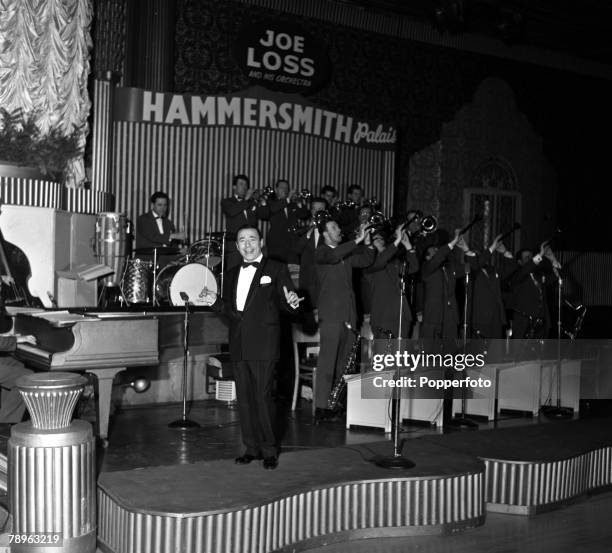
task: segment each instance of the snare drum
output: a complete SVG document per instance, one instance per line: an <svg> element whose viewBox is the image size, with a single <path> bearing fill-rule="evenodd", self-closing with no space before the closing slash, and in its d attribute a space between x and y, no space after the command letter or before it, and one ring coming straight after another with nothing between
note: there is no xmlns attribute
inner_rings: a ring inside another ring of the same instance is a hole
<svg viewBox="0 0 612 553"><path fill-rule="evenodd" d="M159 274L157 278L157 292L160 303L165 303L177 306L182 306L186 303L181 296L181 292L187 294L190 304L196 306L211 306L216 300L219 288L214 274L203 263L195 263L181 264L175 263L165 267Z"/></svg>
<svg viewBox="0 0 612 553"><path fill-rule="evenodd" d="M128 260L125 272L122 281L122 290L124 297L128 304L150 303L151 277L153 263L149 261L144 261L138 258Z"/></svg>
<svg viewBox="0 0 612 553"><path fill-rule="evenodd" d="M210 239L204 239L194 242L189 249L189 260L203 265L212 270L220 264L222 256L222 247L220 242Z"/></svg>

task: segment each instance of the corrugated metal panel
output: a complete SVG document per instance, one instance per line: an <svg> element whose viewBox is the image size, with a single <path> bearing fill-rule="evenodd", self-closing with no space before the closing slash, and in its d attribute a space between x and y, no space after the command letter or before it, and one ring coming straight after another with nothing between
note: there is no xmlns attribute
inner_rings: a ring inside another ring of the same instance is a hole
<svg viewBox="0 0 612 553"><path fill-rule="evenodd" d="M94 90L92 140L92 185L94 190L98 190L107 191L109 186L111 155L111 143L110 141L112 129L111 116L112 118L112 102L114 86L110 79L110 74L108 80L99 80L97 78L94 82Z"/></svg>
<svg viewBox="0 0 612 553"><path fill-rule="evenodd" d="M208 230L221 231L225 227L220 207L220 200L232 194L231 180L234 174L243 173L250 177L252 187L262 188L280 178L288 179L292 187L297 189L306 188L318 194L321 185L330 184L339 189L341 197L345 197L349 184L361 184L364 188L366 197L382 197L386 211L392 210L395 153L352 146L312 136L273 130L233 127L202 127L159 125L147 123L115 122L115 142L113 188L116 200L116 211L124 212L133 218L149 209L149 197L156 190L164 190L171 198L170 217L178 228L187 230L192 241L202 237Z"/></svg>
<svg viewBox="0 0 612 553"><path fill-rule="evenodd" d="M46 207L60 209L62 208L62 192L64 185L55 181L51 181L14 177L6 177L0 176L0 197L4 203L9 204L39 207Z"/></svg>
<svg viewBox="0 0 612 553"><path fill-rule="evenodd" d="M547 505L565 501L600 487L612 485L612 447L606 447L568 459L543 463L517 462L485 459L486 473L485 487L487 503L524 508L525 512Z"/></svg>
<svg viewBox="0 0 612 553"><path fill-rule="evenodd" d="M334 533L367 529L425 527L439 526L445 530L482 523L484 508L482 481L485 475L481 473L457 475L445 478L419 479L400 479L347 483L300 493L270 501L266 504L227 512L179 515L130 511L102 489L98 489L99 523L98 540L112 551L138 553L173 553L177 551L189 551L195 553L266 553L306 540Z"/></svg>
<svg viewBox="0 0 612 553"><path fill-rule="evenodd" d="M610 276L612 272L612 252L588 252L560 251L556 255L563 267L562 276L566 278L564 283L565 291L572 296L577 295L575 299L584 305L593 306L612 306L612 280Z"/></svg>

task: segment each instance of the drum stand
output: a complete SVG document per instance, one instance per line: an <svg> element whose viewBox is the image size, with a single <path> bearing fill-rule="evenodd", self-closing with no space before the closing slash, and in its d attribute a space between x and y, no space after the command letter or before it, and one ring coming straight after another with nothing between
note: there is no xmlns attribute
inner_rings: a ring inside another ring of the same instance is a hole
<svg viewBox="0 0 612 553"><path fill-rule="evenodd" d="M400 419L400 411L401 393L399 387L393 387L392 407L393 429L393 438L394 452L392 456L377 456L371 460L378 466L382 468L393 469L409 469L415 466L414 462L403 457L401 453L401 446L399 438L401 422ZM399 277L400 281L400 302L397 346L398 352L401 349L404 300L404 288L405 284L404 277L406 262L404 261L401 266ZM398 362L396 366L396 372L395 377L396 381L400 381L400 366Z"/></svg>
<svg viewBox="0 0 612 553"><path fill-rule="evenodd" d="M184 292L180 292L181 297L185 302L184 333L184 338L183 345L184 349L183 366L182 391L182 418L167 424L171 428L179 428L184 429L200 427L200 424L187 418L187 402L186 398L187 392L187 388L189 345L190 316L189 301L188 295Z"/></svg>
<svg viewBox="0 0 612 553"><path fill-rule="evenodd" d="M153 268L152 266L153 271L152 288L151 292L152 306L154 307L159 306L157 299L157 248L154 248L153 251Z"/></svg>

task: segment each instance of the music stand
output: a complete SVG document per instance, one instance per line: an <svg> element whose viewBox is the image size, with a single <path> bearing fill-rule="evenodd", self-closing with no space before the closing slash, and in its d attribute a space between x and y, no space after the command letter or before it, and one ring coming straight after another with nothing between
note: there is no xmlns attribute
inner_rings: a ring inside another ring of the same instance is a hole
<svg viewBox="0 0 612 553"><path fill-rule="evenodd" d="M376 465L382 468L393 469L409 469L415 467L415 463L412 461L403 457L401 453L401 448L399 440L400 426L400 412L401 394L398 387L393 387L392 406L393 432L393 438L394 452L392 456L376 456L372 460ZM405 274L406 261L403 260L399 274L400 284L400 302L398 332L397 342L399 351L401 347L402 335L402 326L404 299ZM396 381L400 381L400 366L398 362L396 365Z"/></svg>
<svg viewBox="0 0 612 553"><path fill-rule="evenodd" d="M182 415L181 419L175 420L167 425L171 428L177 428L186 429L200 427L200 424L187 418L187 402L186 398L187 392L187 370L188 366L190 318L189 297L186 292L180 292L180 296L185 301L184 333L183 348L184 346L183 367L182 392Z"/></svg>

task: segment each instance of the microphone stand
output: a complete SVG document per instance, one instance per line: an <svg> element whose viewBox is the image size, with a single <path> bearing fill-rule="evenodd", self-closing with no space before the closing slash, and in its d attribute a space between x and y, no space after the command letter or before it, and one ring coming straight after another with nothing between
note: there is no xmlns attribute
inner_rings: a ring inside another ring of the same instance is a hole
<svg viewBox="0 0 612 553"><path fill-rule="evenodd" d="M183 348L184 346L183 367L182 392L182 415L181 419L175 420L167 425L171 428L179 428L184 429L200 427L200 424L187 418L187 402L186 398L187 392L187 382L189 347L190 315L189 302L189 296L184 292L180 292L180 296L185 301L184 333Z"/></svg>
<svg viewBox="0 0 612 553"><path fill-rule="evenodd" d="M466 264L465 271L465 286L463 312L462 338L463 354L466 354L468 335L468 314L469 300L470 278L469 264ZM478 427L478 424L466 416L467 403L466 392L466 388L462 387L461 394L461 414L457 417L451 419L448 423L448 426L473 428Z"/></svg>
<svg viewBox="0 0 612 553"><path fill-rule="evenodd" d="M399 439L400 429L400 410L401 394L398 387L393 387L392 406L392 415L394 452L392 456L376 456L372 461L378 466L382 468L393 469L409 469L415 466L414 462L401 456L401 448ZM402 262L399 275L400 285L400 304L397 345L398 343L398 352L401 348L402 334L402 325L404 301L404 290L405 282L404 277L405 273L406 261ZM398 362L396 366L396 371L395 378L399 383L400 377L400 366Z"/></svg>
<svg viewBox="0 0 612 553"><path fill-rule="evenodd" d="M553 266L553 270L557 280L557 361L556 379L557 391L557 396L556 407L548 406L542 408L542 412L546 417L558 419L565 419L573 417L570 409L562 407L561 402L561 386L562 382L561 375L562 364L561 353L561 343L563 331L561 317L562 295L562 287L563 281L558 269Z"/></svg>

